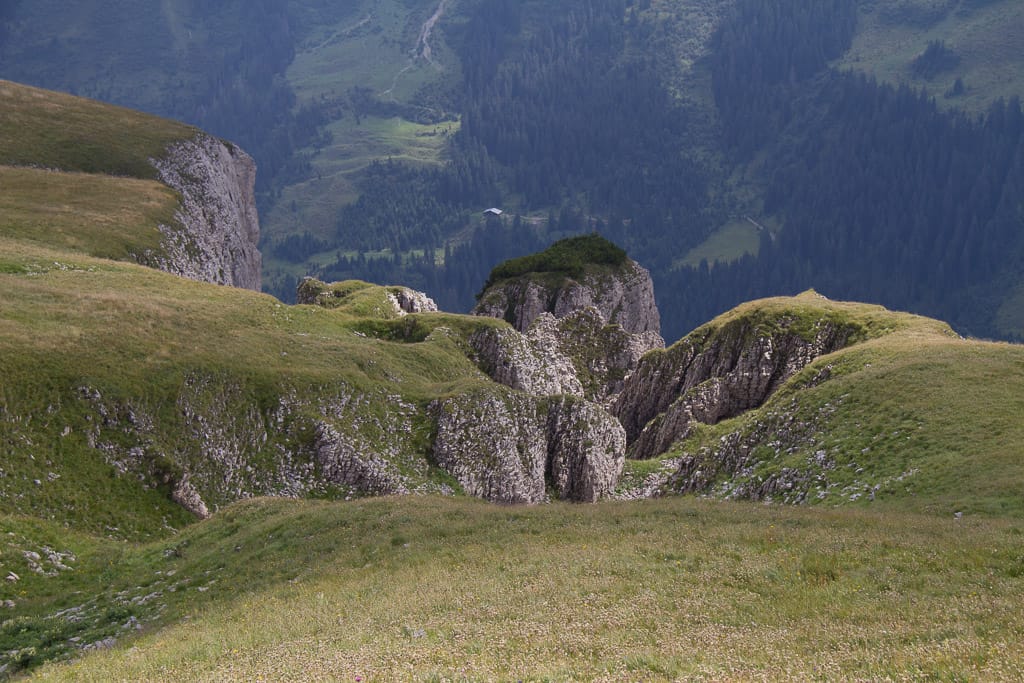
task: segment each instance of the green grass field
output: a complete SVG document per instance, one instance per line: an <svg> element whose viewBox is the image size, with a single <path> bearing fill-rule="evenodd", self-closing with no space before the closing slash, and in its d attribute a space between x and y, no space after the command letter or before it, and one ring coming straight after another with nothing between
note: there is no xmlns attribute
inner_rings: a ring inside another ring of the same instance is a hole
<svg viewBox="0 0 1024 683"><path fill-rule="evenodd" d="M128 634L118 646L69 664L47 665L33 680L254 680L425 681L512 680L544 681L795 680L1015 680L1024 675L1019 593L1024 574L1020 524L991 519L918 516L671 499L587 506L551 505L531 509L494 507L477 501L413 497L336 503L260 500L241 503L163 542L89 551L67 540L82 556L75 570L37 582L36 613L80 607L89 615L121 607L114 631ZM65 619L26 616L5 628L50 628L56 640L83 629ZM19 532L32 523L5 520ZM101 565L101 550L115 563ZM133 615L144 627L136 636Z"/></svg>
<svg viewBox="0 0 1024 683"><path fill-rule="evenodd" d="M162 155L167 145L175 141L193 137L197 131L188 126L131 110L0 80L0 165L30 165L46 168L152 179L156 178L156 169L149 163L148 158Z"/></svg>
<svg viewBox="0 0 1024 683"><path fill-rule="evenodd" d="M414 0L407 2L385 0L381 2L363 2L338 20L317 22L296 50L296 56L286 75L301 100L311 100L325 94L343 94L349 87L367 87L384 97L406 102L425 84L441 80L445 69L458 71L457 66L442 58L444 49L438 33L431 36L431 55L437 64L411 58L416 48L422 26L437 8L440 0Z"/></svg>
<svg viewBox="0 0 1024 683"><path fill-rule="evenodd" d="M726 263L737 260L746 254L757 255L759 251L759 229L747 220L737 220L728 223L717 230L704 242L688 252L685 257L675 263L676 267L682 266L697 267L702 260L706 260L709 265L714 266L717 262Z"/></svg>
<svg viewBox="0 0 1024 683"><path fill-rule="evenodd" d="M354 118L346 117L329 125L334 142L315 156L312 162L314 174L308 179L283 188L281 197L262 221L264 229L276 239L308 231L319 237L330 240L335 239L335 226L341 207L358 199L361 190L358 186L360 172L375 160L391 159L419 166L439 165L446 157L448 140L458 129L458 121L435 124L418 124L396 117L385 119L366 116L357 124Z"/></svg>

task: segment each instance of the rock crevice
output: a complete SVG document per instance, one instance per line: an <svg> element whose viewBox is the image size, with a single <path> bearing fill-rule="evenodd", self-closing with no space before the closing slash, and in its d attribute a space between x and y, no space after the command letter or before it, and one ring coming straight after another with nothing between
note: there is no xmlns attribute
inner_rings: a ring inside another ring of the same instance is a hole
<svg viewBox="0 0 1024 683"><path fill-rule="evenodd" d="M695 422L712 424L761 405L790 377L818 357L844 347L859 329L855 326L822 318L815 322L811 331L795 329L794 321L783 318L764 326L754 319L741 318L714 330L704 328L693 333L666 351L646 356L626 383L612 409L627 433L630 458L651 458L665 452L676 441L687 436Z"/></svg>

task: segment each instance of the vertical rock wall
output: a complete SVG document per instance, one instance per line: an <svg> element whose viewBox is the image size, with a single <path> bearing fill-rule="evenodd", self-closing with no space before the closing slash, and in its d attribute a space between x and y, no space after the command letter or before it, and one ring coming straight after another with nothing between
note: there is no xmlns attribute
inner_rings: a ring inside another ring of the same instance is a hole
<svg viewBox="0 0 1024 683"><path fill-rule="evenodd" d="M258 250L259 226L254 194L256 166L251 157L239 148L200 132L194 139L173 144L162 158L151 160L161 180L181 195L181 205L175 216L177 225L160 226L164 235L163 256L157 259L161 269L190 279L256 290L261 287L261 256Z"/></svg>

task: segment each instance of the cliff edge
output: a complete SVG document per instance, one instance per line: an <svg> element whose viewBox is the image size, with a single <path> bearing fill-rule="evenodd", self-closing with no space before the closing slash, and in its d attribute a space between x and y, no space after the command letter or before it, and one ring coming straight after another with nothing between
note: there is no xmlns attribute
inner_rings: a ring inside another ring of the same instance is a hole
<svg viewBox="0 0 1024 683"><path fill-rule="evenodd" d="M161 181L178 192L181 197L180 209L175 213L176 225L161 225L164 254L157 260L161 269L187 278L259 291L261 286L261 256L257 246L259 238L259 224L254 195L256 164L250 156L239 148L204 133L198 133L191 139L172 143L162 157L150 159Z"/></svg>

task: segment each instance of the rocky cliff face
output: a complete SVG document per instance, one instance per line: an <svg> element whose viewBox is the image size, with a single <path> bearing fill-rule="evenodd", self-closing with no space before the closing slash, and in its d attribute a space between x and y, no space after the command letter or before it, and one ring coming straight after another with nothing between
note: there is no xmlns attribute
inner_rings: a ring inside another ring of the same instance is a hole
<svg viewBox="0 0 1024 683"><path fill-rule="evenodd" d="M583 395L583 387L569 358L560 351L557 336L549 333L556 321L548 314L542 314L528 336L508 327L484 327L470 337L470 344L475 353L475 360L482 370L495 381L511 388L536 396L564 394Z"/></svg>
<svg viewBox="0 0 1024 683"><path fill-rule="evenodd" d="M685 437L695 422L711 424L759 406L791 376L819 356L842 348L859 329L855 324L832 319L823 311L818 318L811 321L788 316L760 320L757 316L740 317L719 327L708 326L691 334L666 351L645 356L635 373L628 379L612 410L625 429L629 443L630 458L650 458L663 453L677 440Z"/></svg>
<svg viewBox="0 0 1024 683"><path fill-rule="evenodd" d="M484 328L470 338L477 364L494 380L509 387L539 396L561 394L580 396L606 405L623 387L624 381L635 369L642 355L650 350L663 347L663 339L653 331L636 334L627 332L617 325L608 324L596 308L587 307L558 319L546 311L537 316L525 335L511 328Z"/></svg>
<svg viewBox="0 0 1024 683"><path fill-rule="evenodd" d="M177 225L160 227L164 235L163 256L157 260L161 269L190 279L257 290L261 287L261 257L258 250L259 228L254 195L256 167L254 161L240 149L201 132L194 139L173 144L162 158L150 160L158 171L160 180L181 194L181 206L176 215Z"/></svg>
<svg viewBox="0 0 1024 683"><path fill-rule="evenodd" d="M251 394L252 389L230 378L196 373L185 378L178 392L173 419L156 417L166 408L138 400L112 399L89 387L80 387L79 398L86 423L84 438L119 474L140 480L150 487L169 486L174 501L201 517L232 501L255 496L378 495L420 492L451 493L450 487L429 481L430 466L423 453L425 418L420 407L384 391L364 392L345 385L288 390L262 410Z"/></svg>
<svg viewBox="0 0 1024 683"><path fill-rule="evenodd" d="M614 268L590 268L579 280L551 273L541 275L531 274L499 282L484 292L472 314L506 319L520 332L526 332L541 313L550 313L558 320L590 306L596 309L607 323L620 325L625 331L638 334L647 332L660 333L660 318L654 297L653 284L648 271L629 259L623 266Z"/></svg>
<svg viewBox="0 0 1024 683"><path fill-rule="evenodd" d="M590 402L564 396L548 401L547 446L548 451L547 470L551 484L558 493L559 498L584 502L594 502L609 495L617 483L624 467L625 434L619 423L602 408Z"/></svg>
<svg viewBox="0 0 1024 683"><path fill-rule="evenodd" d="M479 366L498 383L536 395L568 394L607 404L622 390L626 378L634 371L643 353L664 346L664 341L658 333L660 321L649 273L633 261L627 260L621 266L609 267L590 266L578 280L558 273L531 273L498 282L484 293L474 311L476 315L501 318L510 322L514 329L485 329L470 339Z"/></svg>
<svg viewBox="0 0 1024 683"><path fill-rule="evenodd" d="M621 473L624 462L625 437L621 427L606 411L586 401L570 397L557 397L545 400L497 387L493 387L437 401L430 408L438 426L432 454L439 466L456 478L466 493L495 502L510 503L537 503L548 499L547 484L560 498L591 503L611 492Z"/></svg>

